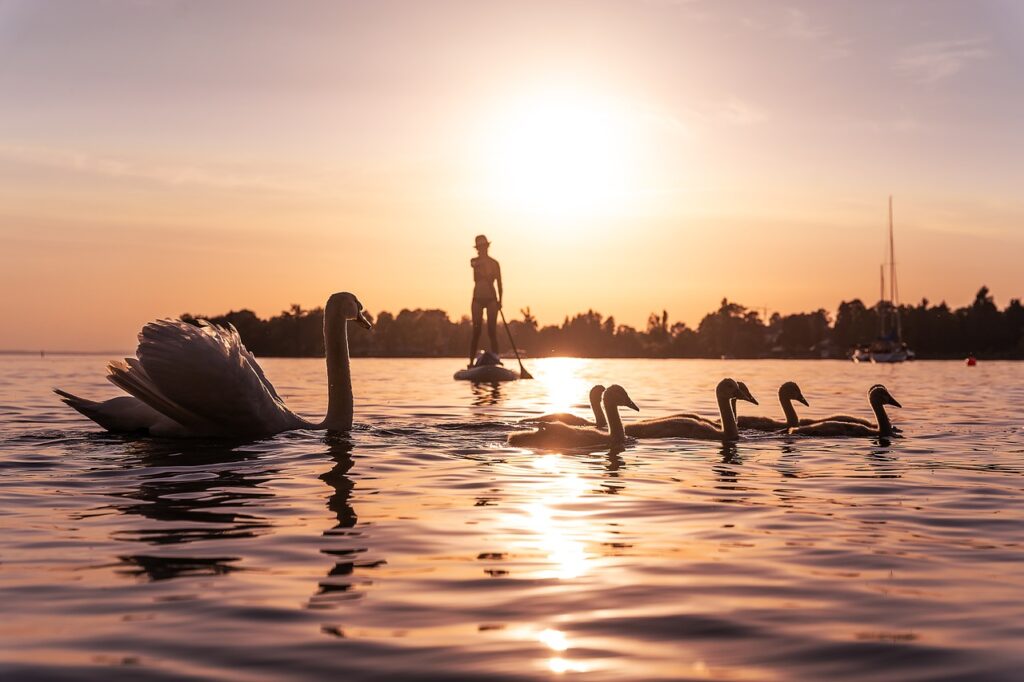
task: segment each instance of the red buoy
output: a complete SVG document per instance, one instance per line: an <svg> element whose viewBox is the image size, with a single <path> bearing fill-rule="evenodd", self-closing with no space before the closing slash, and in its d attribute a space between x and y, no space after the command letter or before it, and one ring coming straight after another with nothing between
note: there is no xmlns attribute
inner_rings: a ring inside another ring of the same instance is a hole
<svg viewBox="0 0 1024 682"><path fill-rule="evenodd" d="M976 358L973 355L968 357L966 360L966 364L968 367L972 367L976 366L977 362Z"/></svg>

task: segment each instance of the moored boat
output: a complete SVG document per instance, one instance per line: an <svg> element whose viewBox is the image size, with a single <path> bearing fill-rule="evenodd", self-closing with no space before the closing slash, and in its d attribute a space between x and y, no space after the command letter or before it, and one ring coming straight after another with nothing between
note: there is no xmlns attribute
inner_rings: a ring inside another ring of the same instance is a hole
<svg viewBox="0 0 1024 682"><path fill-rule="evenodd" d="M894 236L892 198L890 195L889 200L888 263L889 275L889 295L886 299L885 264L880 267L880 298L878 306L880 329L879 336L871 344L858 347L851 354L851 359L856 362L887 363L900 363L914 359L915 354L902 339L902 327L899 314L898 289L894 253Z"/></svg>

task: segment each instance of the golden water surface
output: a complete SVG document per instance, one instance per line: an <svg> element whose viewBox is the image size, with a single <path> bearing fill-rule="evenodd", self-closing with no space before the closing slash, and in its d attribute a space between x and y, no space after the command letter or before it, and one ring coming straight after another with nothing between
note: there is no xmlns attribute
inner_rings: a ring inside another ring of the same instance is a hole
<svg viewBox="0 0 1024 682"><path fill-rule="evenodd" d="M1018 679L1024 662L1024 430L1024 364L921 362L889 367L822 361L533 360L527 366L537 378L496 387L451 381L457 360L353 360L357 427L349 438L299 431L256 442L162 441L109 436L59 403L48 390L55 385L96 399L117 394L102 378L105 357L0 357L0 677L7 679L571 679L819 680ZM646 417L688 409L714 416L713 388L724 375L744 380L762 404L741 411L782 417L774 393L782 380L797 380L811 404L804 417L842 412L870 416L864 393L872 383L884 382L905 408L890 411L905 437L891 441L800 439L752 433L735 446L682 440L643 441L611 453L536 452L507 447L503 439L523 416L567 409L587 415L586 392L593 382L624 384ZM270 359L262 362L282 396L301 413L317 417L325 408L323 361Z"/></svg>

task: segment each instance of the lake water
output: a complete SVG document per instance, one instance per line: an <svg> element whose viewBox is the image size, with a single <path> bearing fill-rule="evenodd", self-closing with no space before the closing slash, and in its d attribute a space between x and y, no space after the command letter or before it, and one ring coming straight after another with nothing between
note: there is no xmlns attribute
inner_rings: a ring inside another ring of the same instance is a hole
<svg viewBox="0 0 1024 682"><path fill-rule="evenodd" d="M888 367L824 361L529 360L537 380L484 388L451 380L458 360L354 360L357 426L350 439L300 431L250 443L160 441L109 436L58 402L48 390L55 385L94 399L117 394L103 379L104 357L0 357L0 677L7 679L465 679L990 680L1021 679L1024 662L1024 430L1024 364L920 362ZM617 454L539 453L509 448L502 442L515 421L531 413L585 408L586 390L595 382L624 384L646 417L686 409L714 415L713 387L723 375L744 380L762 404L742 411L780 416L775 393L782 380L797 380L812 405L800 414L820 417L838 411L870 416L864 393L875 382L885 383L905 409L890 411L906 437L887 443L753 436L732 447L692 441L642 441ZM263 360L279 392L302 414L321 415L326 399L322 360Z"/></svg>

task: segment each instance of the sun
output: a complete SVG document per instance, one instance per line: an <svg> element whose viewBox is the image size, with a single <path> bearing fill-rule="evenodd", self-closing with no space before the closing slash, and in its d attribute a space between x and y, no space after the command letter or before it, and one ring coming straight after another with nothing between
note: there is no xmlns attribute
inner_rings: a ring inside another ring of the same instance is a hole
<svg viewBox="0 0 1024 682"><path fill-rule="evenodd" d="M555 90L531 95L507 105L488 132L486 141L489 193L502 209L524 212L535 216L564 219L608 216L623 209L633 189L629 119L611 99L573 91Z"/></svg>

